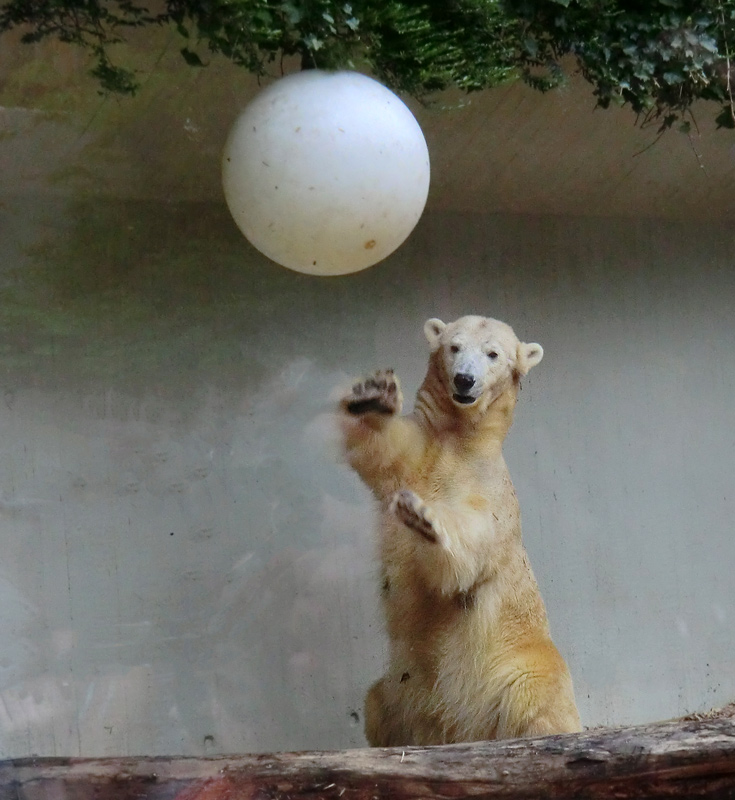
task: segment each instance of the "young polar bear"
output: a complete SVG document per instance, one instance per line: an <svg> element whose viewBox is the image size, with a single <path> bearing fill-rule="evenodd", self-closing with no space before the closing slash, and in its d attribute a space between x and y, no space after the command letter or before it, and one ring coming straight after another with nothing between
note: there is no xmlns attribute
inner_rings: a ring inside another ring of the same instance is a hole
<svg viewBox="0 0 735 800"><path fill-rule="evenodd" d="M450 324L430 318L423 327L431 349L428 372L418 392L413 414L401 417L402 397L397 379L391 370L379 372L355 385L339 406L346 457L380 503L380 548L383 599L390 645L388 672L366 694L366 736L372 746L426 745L579 731L581 727L568 668L550 638L545 608L521 539L519 504L502 454L502 443L511 425L521 378L543 358L541 345L520 343L510 326L490 318L467 315Z"/></svg>

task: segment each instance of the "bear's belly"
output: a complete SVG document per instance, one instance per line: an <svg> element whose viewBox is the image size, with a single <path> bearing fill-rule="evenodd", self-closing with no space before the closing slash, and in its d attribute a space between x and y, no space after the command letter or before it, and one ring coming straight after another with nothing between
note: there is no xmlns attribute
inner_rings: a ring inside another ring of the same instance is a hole
<svg viewBox="0 0 735 800"><path fill-rule="evenodd" d="M502 593L504 582L491 580L479 588L474 598L444 597L397 576L384 599L390 643L390 656L386 679L386 689L390 702L401 708L401 715L414 735L416 743L435 743L495 737L501 706L512 676L507 667L516 647L529 637L545 636L542 609L536 607L538 596L532 584L520 580L520 597L514 594L512 599Z"/></svg>
<svg viewBox="0 0 735 800"><path fill-rule="evenodd" d="M391 636L390 661L385 678L385 687L388 703L398 709L413 742L423 744L438 744L475 738L493 738L498 725L499 711L505 687L502 680L502 672L494 666L502 659L497 644L476 610L440 603L430 621L424 616L414 619L403 614L399 623L400 609L389 608L389 620L393 617L397 623Z"/></svg>
<svg viewBox="0 0 735 800"><path fill-rule="evenodd" d="M499 594L500 584L491 580L473 595L460 593L450 596L428 590L416 580L407 580L405 575L394 575L383 599L392 661L396 672L412 671L423 681L433 685L441 673L461 669L465 675L475 675L478 681L501 649L504 638L501 632L501 612L502 598Z"/></svg>

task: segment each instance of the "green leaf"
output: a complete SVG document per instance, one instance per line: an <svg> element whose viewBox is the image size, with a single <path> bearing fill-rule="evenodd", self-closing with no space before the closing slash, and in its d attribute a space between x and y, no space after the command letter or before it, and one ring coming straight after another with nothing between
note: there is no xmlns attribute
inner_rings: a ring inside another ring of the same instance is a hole
<svg viewBox="0 0 735 800"><path fill-rule="evenodd" d="M286 16L286 17L290 25L296 25L301 21L302 17L301 10L292 3L287 2L281 4L281 9Z"/></svg>
<svg viewBox="0 0 735 800"><path fill-rule="evenodd" d="M663 73L663 78L666 83L675 85L682 83L685 79L684 75L679 72L668 71Z"/></svg>
<svg viewBox="0 0 735 800"><path fill-rule="evenodd" d="M699 39L699 45L706 50L711 53L717 53L719 48L715 39L705 34L702 34Z"/></svg>
<svg viewBox="0 0 735 800"><path fill-rule="evenodd" d="M309 34L308 36L304 37L303 41L307 48L312 51L317 51L321 49L324 45L324 41L319 39L313 34Z"/></svg>

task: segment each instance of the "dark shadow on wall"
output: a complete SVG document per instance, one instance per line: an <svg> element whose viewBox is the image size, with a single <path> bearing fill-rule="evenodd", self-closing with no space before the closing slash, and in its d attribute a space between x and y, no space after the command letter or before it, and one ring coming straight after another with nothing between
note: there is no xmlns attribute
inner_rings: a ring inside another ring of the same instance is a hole
<svg viewBox="0 0 735 800"><path fill-rule="evenodd" d="M327 279L299 274L275 265L252 248L234 226L225 207L94 200L51 200L11 199L0 208L6 234L0 246L0 367L6 381L18 387L58 388L105 384L132 394L154 387L165 396L169 389L179 395L182 375L189 374L198 382L236 389L264 378L282 361L314 357L325 367L343 367L341 354L362 341L368 349L372 346L373 312L367 296L382 300L387 266L383 264L359 274ZM413 245L392 257L390 269L399 271Z"/></svg>

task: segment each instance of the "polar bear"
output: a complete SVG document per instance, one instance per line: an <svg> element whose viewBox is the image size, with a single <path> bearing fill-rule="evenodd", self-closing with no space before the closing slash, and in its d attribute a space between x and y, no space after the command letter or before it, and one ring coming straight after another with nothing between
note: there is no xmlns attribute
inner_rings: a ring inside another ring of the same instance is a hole
<svg viewBox="0 0 735 800"><path fill-rule="evenodd" d="M510 325L482 316L465 316L449 324L430 318L423 328L431 350L427 374L417 394L413 414L401 416L402 394L393 370L380 371L353 386L340 403L339 409L345 457L379 501L379 546L382 576L382 596L389 640L389 662L386 674L371 687L366 697L365 732L371 746L429 745L580 731L580 721L568 668L551 640L544 604L522 543L519 505L502 453L502 444L511 425L522 376L543 359L542 346L520 342Z"/></svg>

